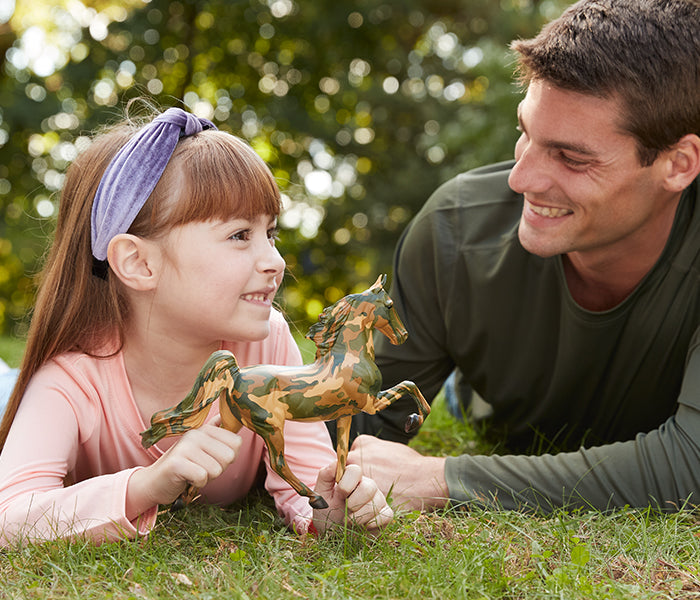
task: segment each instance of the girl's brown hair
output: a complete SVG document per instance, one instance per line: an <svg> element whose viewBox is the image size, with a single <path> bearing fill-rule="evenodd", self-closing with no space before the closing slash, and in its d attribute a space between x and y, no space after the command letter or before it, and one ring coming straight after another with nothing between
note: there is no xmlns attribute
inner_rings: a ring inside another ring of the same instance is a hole
<svg viewBox="0 0 700 600"><path fill-rule="evenodd" d="M90 225L93 199L102 176L112 158L139 129L138 125L127 121L98 134L67 170L54 239L39 281L38 292L19 375L0 426L0 451L4 444L21 399L31 378L42 365L58 355L73 351L99 356L109 355L108 346L113 354L121 348L129 309L121 284L109 271L104 279L94 275ZM192 222L237 217L248 218L261 214L278 215L281 207L279 189L267 165L244 141L230 134L215 130L206 130L180 140L159 182L129 229L129 233L154 240L176 226Z"/></svg>

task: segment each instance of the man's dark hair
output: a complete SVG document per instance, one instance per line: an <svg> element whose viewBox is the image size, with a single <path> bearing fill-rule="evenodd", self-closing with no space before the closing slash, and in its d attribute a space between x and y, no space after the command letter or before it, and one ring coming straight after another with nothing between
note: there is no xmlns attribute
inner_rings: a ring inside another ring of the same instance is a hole
<svg viewBox="0 0 700 600"><path fill-rule="evenodd" d="M622 104L621 127L636 138L640 162L644 165L652 164L660 152L669 148L682 137L690 133L700 135L700 0L581 0L571 6L557 19L545 26L534 39L514 41L510 46L517 54L520 82L525 85L534 80L543 80L563 89L608 98L619 98Z"/></svg>

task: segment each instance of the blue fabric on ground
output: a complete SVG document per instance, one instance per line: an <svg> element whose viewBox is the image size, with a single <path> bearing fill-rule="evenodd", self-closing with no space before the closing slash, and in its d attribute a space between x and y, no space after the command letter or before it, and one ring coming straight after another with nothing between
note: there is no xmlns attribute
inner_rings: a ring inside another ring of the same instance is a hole
<svg viewBox="0 0 700 600"><path fill-rule="evenodd" d="M10 369L0 372L0 418L4 413L11 394L19 374L19 369Z"/></svg>
<svg viewBox="0 0 700 600"><path fill-rule="evenodd" d="M464 414L469 405L470 394L464 399L461 394L464 390L458 389L457 375L457 371L455 368L444 383L443 390L448 411L451 416L460 421L464 421Z"/></svg>

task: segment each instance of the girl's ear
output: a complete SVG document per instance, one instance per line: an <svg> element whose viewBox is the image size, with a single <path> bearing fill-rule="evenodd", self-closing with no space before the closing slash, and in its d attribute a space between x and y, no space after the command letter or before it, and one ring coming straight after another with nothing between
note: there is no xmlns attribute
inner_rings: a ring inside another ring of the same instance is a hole
<svg viewBox="0 0 700 600"><path fill-rule="evenodd" d="M666 161L665 186L669 191L680 192L690 185L695 178L700 174L700 137L694 134L689 134L684 136L666 152Z"/></svg>
<svg viewBox="0 0 700 600"><path fill-rule="evenodd" d="M130 234L118 234L109 242L107 258L111 269L124 285L134 290L147 291L155 288L159 277L159 269L162 262L162 255L159 247L154 243Z"/></svg>

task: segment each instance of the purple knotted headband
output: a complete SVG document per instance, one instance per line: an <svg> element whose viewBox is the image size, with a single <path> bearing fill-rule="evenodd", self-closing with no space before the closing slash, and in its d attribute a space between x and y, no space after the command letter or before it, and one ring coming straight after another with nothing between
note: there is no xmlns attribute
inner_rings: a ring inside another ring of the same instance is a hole
<svg viewBox="0 0 700 600"><path fill-rule="evenodd" d="M180 138L198 133L205 129L218 129L211 121L197 117L179 108L170 108L141 129L113 158L102 177L93 202L91 218L91 233L92 255L99 261L106 260L108 244L114 236L127 231L159 181Z"/></svg>

